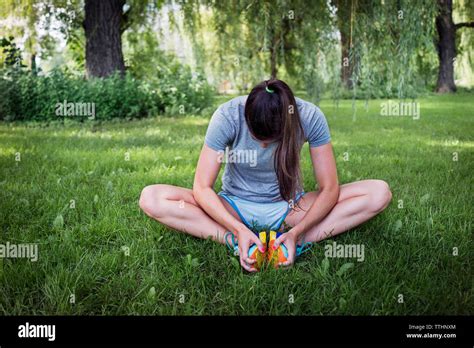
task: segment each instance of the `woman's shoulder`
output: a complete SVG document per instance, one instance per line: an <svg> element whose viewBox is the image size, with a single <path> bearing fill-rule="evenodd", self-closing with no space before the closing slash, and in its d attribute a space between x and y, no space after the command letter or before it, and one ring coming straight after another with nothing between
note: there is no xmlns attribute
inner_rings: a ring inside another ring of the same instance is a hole
<svg viewBox="0 0 474 348"><path fill-rule="evenodd" d="M302 99L298 97L295 97L296 102L298 109L299 112L300 110L300 114L303 113L310 113L321 112L320 108L313 103L309 101Z"/></svg>
<svg viewBox="0 0 474 348"><path fill-rule="evenodd" d="M238 96L233 98L229 100L224 103L220 104L221 105L217 108L223 111L227 111L229 110L238 108L242 106L245 106L245 103L248 96L246 95L241 95L243 96Z"/></svg>
<svg viewBox="0 0 474 348"><path fill-rule="evenodd" d="M300 116L301 123L306 139L309 143L311 147L323 145L330 141L330 134L328 124L325 116L318 106L308 101L306 101L300 98L296 98L297 105Z"/></svg>
<svg viewBox="0 0 474 348"><path fill-rule="evenodd" d="M295 97L297 106L301 121L304 123L312 123L317 122L317 120L322 118L325 119L325 117L323 113L320 108L311 102L302 99L297 97Z"/></svg>
<svg viewBox="0 0 474 348"><path fill-rule="evenodd" d="M244 117L245 103L248 96L244 95L242 96L238 96L233 98L229 100L224 103L220 104L216 111L220 115L232 123L237 124L241 122Z"/></svg>

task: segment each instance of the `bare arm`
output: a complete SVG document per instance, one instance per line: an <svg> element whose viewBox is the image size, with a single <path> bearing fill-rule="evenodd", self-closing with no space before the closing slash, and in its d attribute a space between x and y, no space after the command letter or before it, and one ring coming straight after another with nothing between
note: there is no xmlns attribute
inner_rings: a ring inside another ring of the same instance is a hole
<svg viewBox="0 0 474 348"><path fill-rule="evenodd" d="M256 261L249 258L248 251L251 244L256 243L262 252L266 249L257 236L245 226L242 222L237 220L233 215L229 213L214 190L213 187L217 178L221 164L218 160L220 154L206 145L204 145L197 165L193 187L193 194L195 199L203 210L217 222L237 236L240 256L240 263L243 268L250 272L257 272L256 268L251 265Z"/></svg>
<svg viewBox="0 0 474 348"><path fill-rule="evenodd" d="M245 225L232 216L227 210L216 193L213 188L221 166L221 164L218 160L220 154L206 145L204 145L202 149L196 169L193 187L193 194L195 199L203 210L217 222L228 230L238 235L238 232L245 228L246 229Z"/></svg>
<svg viewBox="0 0 474 348"><path fill-rule="evenodd" d="M307 232L311 228L317 224L327 216L337 202L339 195L339 187L337 173L336 164L331 143L322 146L309 148L315 176L318 183L318 193L317 197L302 220L289 231L295 235L296 239L302 234Z"/></svg>

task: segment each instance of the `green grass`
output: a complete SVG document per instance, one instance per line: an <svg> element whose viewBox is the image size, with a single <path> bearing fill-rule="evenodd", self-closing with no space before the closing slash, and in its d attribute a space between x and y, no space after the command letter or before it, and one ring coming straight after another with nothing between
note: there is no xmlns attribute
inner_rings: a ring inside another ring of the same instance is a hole
<svg viewBox="0 0 474 348"><path fill-rule="evenodd" d="M363 101L357 102L357 112L354 120L350 101L341 101L337 109L331 101L323 101L321 106L330 124L341 183L370 178L385 179L393 190L393 202L386 211L367 223L347 233L322 243L300 258L292 270L271 270L255 275L245 274L225 247L208 240L199 240L168 229L146 217L139 209L137 203L141 189L147 184L162 183L191 187L196 163L209 118L191 116L180 118L162 117L130 122L49 124L0 124L0 243L39 243L39 258L36 263L25 259L0 259L0 314L102 314L109 315L132 314L291 314L375 314L473 314L472 171L473 167L474 95L466 93L454 96L432 96L421 99L421 117L418 121L407 117L380 117L380 101L369 101L367 112ZM333 242L348 244L365 244L365 261L324 257L324 244ZM305 145L303 169L306 191L315 187L308 151ZM337 271L347 262L354 266L342 273ZM75 294L75 304L70 304L70 294ZM21 153L21 161L15 162L16 152ZM344 152L349 152L349 161L343 161ZM453 247L458 247L459 255L453 256ZM458 161L453 161L453 151L458 153ZM75 209L70 208L70 200L75 200ZM125 255L123 247L129 248L130 256ZM130 161L125 160L126 151L130 153ZM399 294L403 295L403 303L398 302ZM403 208L398 208L399 200L403 200Z"/></svg>

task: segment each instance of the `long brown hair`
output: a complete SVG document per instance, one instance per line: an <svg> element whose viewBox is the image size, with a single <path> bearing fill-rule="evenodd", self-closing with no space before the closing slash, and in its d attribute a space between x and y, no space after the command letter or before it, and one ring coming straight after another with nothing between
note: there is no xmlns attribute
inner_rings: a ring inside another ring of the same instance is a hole
<svg viewBox="0 0 474 348"><path fill-rule="evenodd" d="M278 143L274 155L274 165L279 184L280 196L287 201L294 200L297 192L300 188L301 173L299 165L303 131L294 95L290 88L285 82L273 78L272 80L264 81L253 88L247 99L245 107L245 116L248 127L253 136L260 141L275 141Z"/></svg>

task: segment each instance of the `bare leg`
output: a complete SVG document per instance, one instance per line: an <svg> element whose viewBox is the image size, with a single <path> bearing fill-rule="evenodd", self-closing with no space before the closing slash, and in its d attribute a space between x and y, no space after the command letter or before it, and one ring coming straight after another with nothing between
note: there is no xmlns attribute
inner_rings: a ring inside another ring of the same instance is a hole
<svg viewBox="0 0 474 348"><path fill-rule="evenodd" d="M384 210L390 202L392 196L388 184L381 180L365 180L341 185L339 198L337 203L328 215L318 224L305 233L305 242L318 242L324 239L344 232L368 220ZM285 221L289 226L295 226L305 215L307 211L317 197L317 192L312 191L304 195L299 204L301 208L292 211L287 217Z"/></svg>
<svg viewBox="0 0 474 348"><path fill-rule="evenodd" d="M157 184L148 186L144 188L141 194L139 203L142 210L150 217L173 229L184 232L193 236L205 239L210 237L215 240L221 243L225 243L224 236L226 229L215 221L201 209L193 197L192 190L184 188L168 185ZM240 220L236 213L222 197L221 199L224 205L231 214Z"/></svg>

